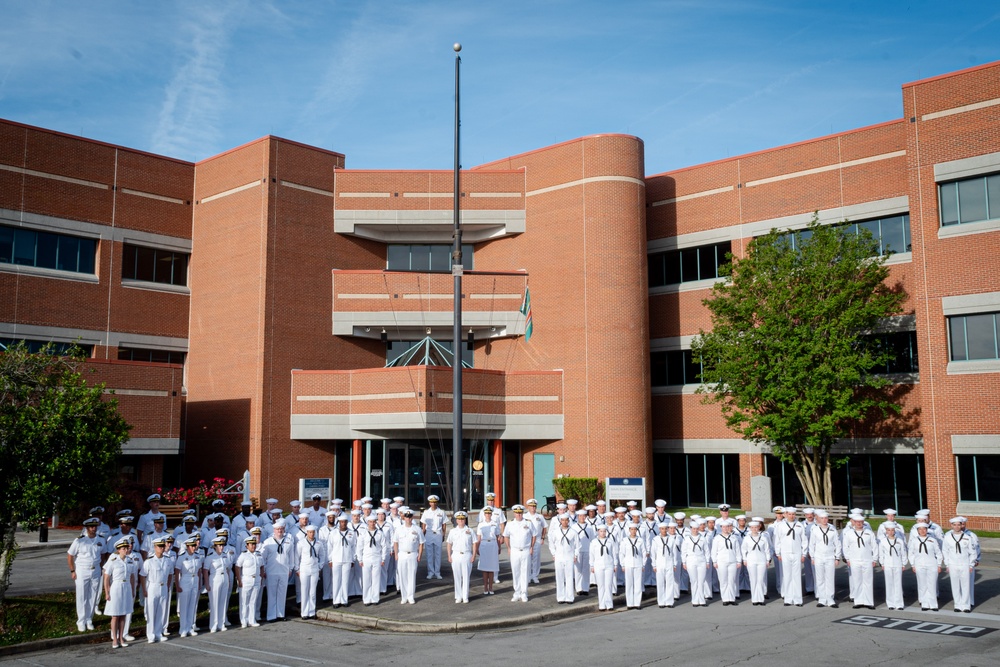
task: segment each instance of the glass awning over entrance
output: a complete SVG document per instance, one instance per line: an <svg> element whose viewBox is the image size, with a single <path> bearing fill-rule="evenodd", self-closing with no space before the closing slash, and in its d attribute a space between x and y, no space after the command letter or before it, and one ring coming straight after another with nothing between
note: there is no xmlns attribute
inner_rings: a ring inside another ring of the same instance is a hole
<svg viewBox="0 0 1000 667"><path fill-rule="evenodd" d="M428 335L421 340L414 343L405 351L386 363L386 368L393 367L416 366L439 366L452 367L454 362L454 353ZM468 362L462 361L463 368L473 368Z"/></svg>

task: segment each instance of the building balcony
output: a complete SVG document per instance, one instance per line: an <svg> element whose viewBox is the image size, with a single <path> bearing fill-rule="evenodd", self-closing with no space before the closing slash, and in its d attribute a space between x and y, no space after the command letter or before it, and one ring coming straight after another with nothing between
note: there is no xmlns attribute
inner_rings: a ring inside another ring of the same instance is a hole
<svg viewBox="0 0 1000 667"><path fill-rule="evenodd" d="M405 367L338 371L292 371L291 412L291 437L296 440L397 439L428 439L452 435L452 367L409 366ZM504 439L557 440L563 438L563 371L498 371L466 368L463 372L463 439Z"/></svg>
<svg viewBox="0 0 1000 667"><path fill-rule="evenodd" d="M384 330L387 340L418 340L430 335L436 339L450 341L452 336L454 288L453 276L449 273L333 270L333 335L381 339ZM463 276L462 322L463 340L471 329L476 340L524 335L525 317L520 312L528 274L524 272L497 273L468 271Z"/></svg>

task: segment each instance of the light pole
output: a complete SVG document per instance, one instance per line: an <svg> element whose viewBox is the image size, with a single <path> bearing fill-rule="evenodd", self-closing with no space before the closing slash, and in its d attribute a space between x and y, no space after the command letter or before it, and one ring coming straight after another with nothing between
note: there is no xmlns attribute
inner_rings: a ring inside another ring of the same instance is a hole
<svg viewBox="0 0 1000 667"><path fill-rule="evenodd" d="M452 513L462 508L461 487L461 459L463 420L461 341L462 287L462 231L460 227L460 59L461 43L455 43L453 47L455 52L455 103L454 136L453 229L454 243L452 255L452 269L454 288L453 327L453 426L452 451Z"/></svg>

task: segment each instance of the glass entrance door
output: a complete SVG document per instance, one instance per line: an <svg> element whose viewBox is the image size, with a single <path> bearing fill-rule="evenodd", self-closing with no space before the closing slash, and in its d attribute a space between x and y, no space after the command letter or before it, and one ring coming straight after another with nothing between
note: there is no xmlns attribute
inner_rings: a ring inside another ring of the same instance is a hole
<svg viewBox="0 0 1000 667"><path fill-rule="evenodd" d="M433 494L440 497L443 505L447 505L446 485L451 457L434 444L426 441L411 442L399 441L386 441L385 489L387 497L400 496L405 498L406 504L415 510L427 506L427 497Z"/></svg>

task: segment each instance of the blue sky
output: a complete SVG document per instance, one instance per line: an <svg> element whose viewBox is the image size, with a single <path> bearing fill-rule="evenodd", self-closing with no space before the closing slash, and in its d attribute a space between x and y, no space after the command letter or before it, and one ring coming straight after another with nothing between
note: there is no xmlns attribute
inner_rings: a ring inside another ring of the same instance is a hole
<svg viewBox="0 0 1000 667"><path fill-rule="evenodd" d="M993 1L923 2L840 2L671 0L636 2L618 0L482 1L169 1L148 2L0 0L0 117L192 161L200 160L269 133L346 154L348 168L451 168L455 41L462 41L462 163L467 167L584 135L604 132L636 134L645 141L647 175L899 118L902 83L1000 59L1000 5Z"/></svg>

